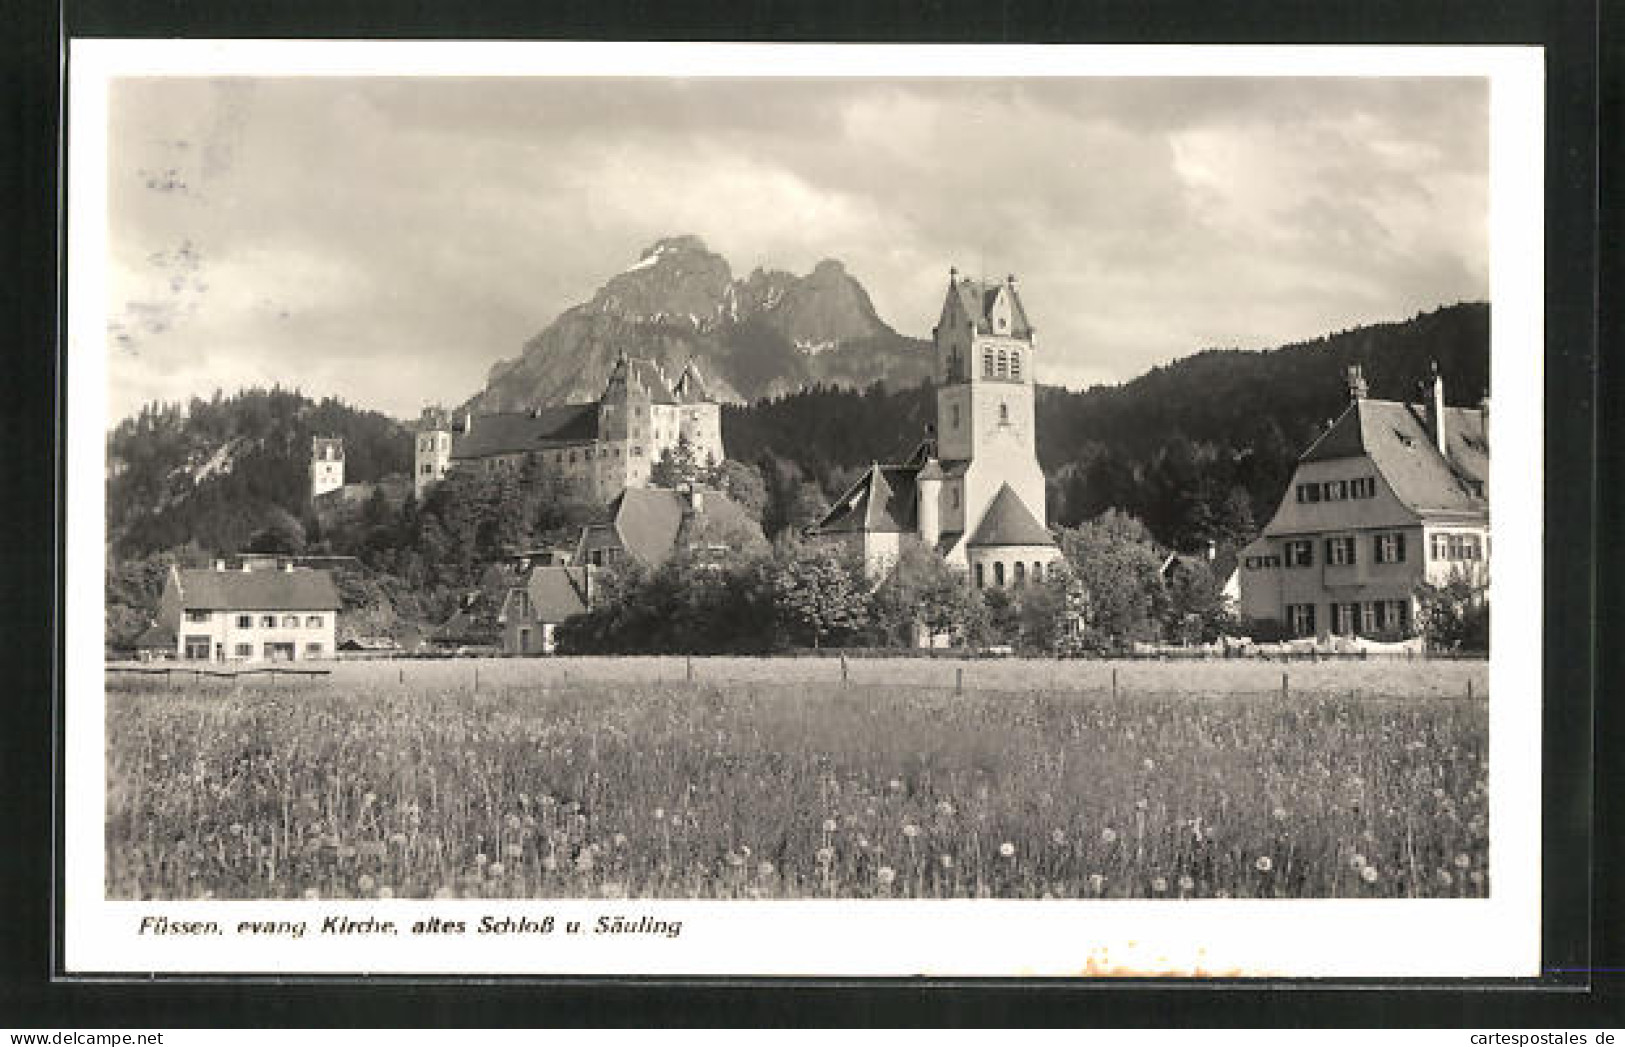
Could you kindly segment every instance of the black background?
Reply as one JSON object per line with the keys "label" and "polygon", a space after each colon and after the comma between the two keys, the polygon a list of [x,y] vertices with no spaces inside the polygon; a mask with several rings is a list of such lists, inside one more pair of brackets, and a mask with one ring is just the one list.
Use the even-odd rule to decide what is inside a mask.
{"label": "black background", "polygon": [[[1621,106],[1619,13],[1589,3],[1554,0],[1435,2],[1428,0],[1033,3],[973,2],[663,4],[652,0],[452,3],[340,0],[76,0],[60,11],[39,0],[0,4],[6,43],[0,91],[0,208],[10,249],[1,286],[0,473],[6,492],[0,701],[0,1027],[705,1025],[1403,1026],[1600,1028],[1625,1026],[1620,801],[1625,794],[1620,726],[1622,489],[1618,391],[1621,222],[1616,208],[1598,216],[1599,180],[1617,190]],[[65,353],[60,335],[62,154],[58,145],[67,36],[1043,43],[1261,43],[1538,44],[1547,48],[1547,305],[1544,959],[1546,967],[1594,971],[1513,983],[1253,983],[1089,982],[485,980],[478,984],[403,979],[78,981],[57,979],[54,806],[58,794],[63,481],[101,483],[103,478],[63,476]]]}

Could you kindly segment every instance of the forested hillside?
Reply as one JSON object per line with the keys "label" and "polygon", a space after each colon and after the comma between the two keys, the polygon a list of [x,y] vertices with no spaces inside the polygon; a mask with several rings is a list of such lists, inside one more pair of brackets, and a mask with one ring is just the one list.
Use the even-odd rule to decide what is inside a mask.
{"label": "forested hillside", "polygon": [[316,434],[344,438],[346,482],[375,482],[391,476],[411,476],[412,452],[411,434],[394,419],[329,398],[316,402],[295,391],[248,389],[227,397],[217,391],[211,399],[195,398],[188,404],[149,404],[137,415],[121,422],[108,436],[107,520],[109,545],[115,555],[135,557],[193,542],[207,550],[234,552],[246,548],[255,534],[270,526],[288,530],[291,521],[302,528],[309,518],[311,440]]}

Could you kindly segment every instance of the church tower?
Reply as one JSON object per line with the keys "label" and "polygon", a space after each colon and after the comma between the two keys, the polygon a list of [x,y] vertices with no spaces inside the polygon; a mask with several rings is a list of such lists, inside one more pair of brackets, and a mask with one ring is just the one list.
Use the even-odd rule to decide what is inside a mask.
{"label": "church tower", "polygon": [[936,449],[943,471],[940,525],[943,532],[962,532],[980,520],[1005,483],[1038,521],[1044,520],[1045,487],[1035,445],[1034,370],[1037,349],[1035,332],[1022,305],[1014,275],[989,283],[972,280],[953,269],[939,321],[933,332],[937,404]]}
{"label": "church tower", "polygon": [[310,470],[311,480],[311,495],[313,499],[327,492],[341,488],[344,484],[344,459],[343,442],[341,438],[315,436],[313,440],[312,458]]}

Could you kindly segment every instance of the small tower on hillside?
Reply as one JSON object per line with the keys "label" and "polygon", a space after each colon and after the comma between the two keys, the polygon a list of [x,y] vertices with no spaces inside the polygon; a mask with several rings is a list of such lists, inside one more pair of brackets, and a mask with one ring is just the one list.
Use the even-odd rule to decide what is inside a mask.
{"label": "small tower on hillside", "polygon": [[416,438],[413,483],[414,496],[421,501],[429,487],[444,478],[450,467],[452,447],[452,429],[449,415],[442,407],[436,405],[424,408],[416,429]]}
{"label": "small tower on hillside", "polygon": [[311,495],[313,499],[327,492],[341,488],[344,484],[344,454],[342,438],[317,436],[313,440],[313,445],[310,471],[311,479]]}

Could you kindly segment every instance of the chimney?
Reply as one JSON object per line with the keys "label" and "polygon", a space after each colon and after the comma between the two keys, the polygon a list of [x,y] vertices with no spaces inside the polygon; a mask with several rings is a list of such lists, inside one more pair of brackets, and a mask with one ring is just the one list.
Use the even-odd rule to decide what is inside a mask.
{"label": "chimney", "polygon": [[1346,376],[1350,399],[1355,401],[1365,399],[1368,394],[1368,389],[1361,365],[1356,363],[1347,367]]}
{"label": "chimney", "polygon": [[1448,454],[1447,433],[1446,429],[1444,384],[1435,361],[1431,366],[1425,389],[1426,397],[1427,418],[1431,437],[1441,454]]}
{"label": "chimney", "polygon": [[1206,558],[1209,563],[1213,563],[1216,559],[1216,542],[1209,540],[1206,546]]}

